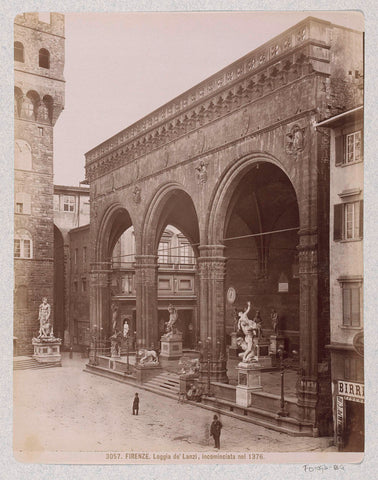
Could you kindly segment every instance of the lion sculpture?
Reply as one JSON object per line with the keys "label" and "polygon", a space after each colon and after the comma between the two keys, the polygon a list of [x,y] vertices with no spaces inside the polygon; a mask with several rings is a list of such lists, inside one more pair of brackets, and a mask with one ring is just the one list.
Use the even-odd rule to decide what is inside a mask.
{"label": "lion sculpture", "polygon": [[140,349],[139,352],[140,359],[139,362],[141,365],[152,364],[157,364],[159,363],[157,354],[154,350]]}

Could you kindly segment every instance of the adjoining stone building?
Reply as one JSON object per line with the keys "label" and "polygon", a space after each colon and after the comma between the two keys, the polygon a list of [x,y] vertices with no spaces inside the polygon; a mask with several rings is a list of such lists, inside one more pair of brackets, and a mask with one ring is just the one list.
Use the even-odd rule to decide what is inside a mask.
{"label": "adjoining stone building", "polygon": [[[84,237],[80,239],[80,245],[72,245],[73,231],[89,228],[89,187],[54,185],[54,303],[54,328],[57,335],[64,340],[64,346],[68,347],[72,344],[75,327],[72,319],[73,315],[72,311],[73,307],[81,302],[75,298],[76,293],[75,286],[79,279],[77,275],[79,251],[84,273],[80,273],[80,287],[85,291],[85,273],[88,263],[86,255],[87,244]],[[80,322],[89,323],[89,308],[85,301],[84,311],[80,313]]]}
{"label": "adjoining stone building", "polygon": [[114,247],[123,232],[133,226],[135,242],[136,332],[138,346],[150,347],[159,343],[158,292],[158,247],[166,225],[173,225],[184,234],[192,246],[196,259],[197,301],[194,329],[196,338],[209,342],[214,356],[220,357],[210,377],[219,383],[227,383],[226,348],[228,336],[234,327],[233,309],[243,307],[248,300],[261,312],[264,330],[270,331],[269,313],[274,306],[280,316],[280,329],[287,339],[286,351],[299,350],[299,375],[297,389],[296,417],[304,424],[311,424],[315,433],[328,434],[331,422],[331,392],[329,352],[326,348],[330,341],[329,282],[329,175],[330,137],[327,129],[316,129],[317,122],[362,102],[360,83],[354,73],[363,68],[363,44],[362,33],[309,17],[86,153],[86,176],[91,188],[90,260],[91,264],[90,303],[90,322],[101,327],[106,337],[110,334],[111,262]]}
{"label": "adjoining stone building", "polygon": [[14,319],[15,353],[23,355],[33,352],[31,339],[39,330],[38,309],[42,297],[46,296],[53,310],[54,258],[53,185],[53,128],[64,106],[65,81],[63,76],[64,62],[64,16],[58,13],[44,14],[40,17],[38,13],[25,13],[16,16],[14,24],[14,67],[15,79],[14,96],[15,144],[15,196],[14,259],[15,288],[14,301]]}

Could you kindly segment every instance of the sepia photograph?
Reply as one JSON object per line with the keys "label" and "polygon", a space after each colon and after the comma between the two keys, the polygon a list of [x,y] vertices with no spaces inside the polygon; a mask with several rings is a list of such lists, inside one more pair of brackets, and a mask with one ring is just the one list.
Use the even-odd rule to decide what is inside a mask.
{"label": "sepia photograph", "polygon": [[13,373],[13,456],[18,462],[44,464],[178,464],[327,463],[340,473],[346,463],[363,462],[365,452],[363,207],[364,189],[364,15],[359,11],[257,12],[24,12],[14,17],[14,242]]}

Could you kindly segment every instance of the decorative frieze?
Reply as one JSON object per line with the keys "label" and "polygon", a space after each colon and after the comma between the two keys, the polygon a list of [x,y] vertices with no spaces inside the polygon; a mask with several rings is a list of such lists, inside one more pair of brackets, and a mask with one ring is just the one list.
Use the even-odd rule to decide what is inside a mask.
{"label": "decorative frieze", "polygon": [[[261,47],[242,59],[172,101],[156,112],[138,122],[92,150],[86,154],[86,176],[90,182],[102,175],[152,151],[241,107],[313,71],[314,58],[310,53],[311,45],[307,35],[309,26],[305,24],[298,30],[294,29],[275,39],[269,45]],[[328,45],[316,48],[323,60],[327,55],[321,52],[329,49]],[[205,144],[199,138],[199,153],[204,152]]]}

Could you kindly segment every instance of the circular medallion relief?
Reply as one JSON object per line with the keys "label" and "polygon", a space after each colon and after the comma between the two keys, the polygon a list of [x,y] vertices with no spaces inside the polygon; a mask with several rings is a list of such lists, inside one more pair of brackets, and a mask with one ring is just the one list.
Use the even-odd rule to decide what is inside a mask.
{"label": "circular medallion relief", "polygon": [[360,356],[364,356],[364,336],[363,332],[360,332],[356,334],[353,339],[353,345],[356,351]]}
{"label": "circular medallion relief", "polygon": [[231,287],[228,288],[227,295],[227,301],[231,304],[233,304],[235,302],[236,296],[236,292],[235,288],[231,286]]}

